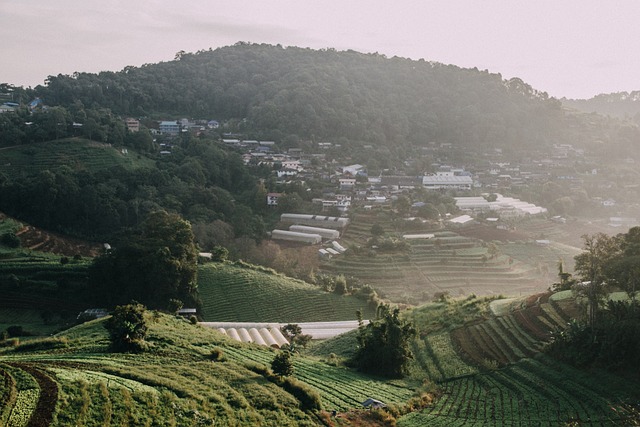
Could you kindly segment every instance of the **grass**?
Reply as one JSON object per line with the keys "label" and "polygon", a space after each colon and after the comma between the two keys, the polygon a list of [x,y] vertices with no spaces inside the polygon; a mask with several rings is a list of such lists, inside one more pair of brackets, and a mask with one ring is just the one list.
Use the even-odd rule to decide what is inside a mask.
{"label": "grass", "polygon": [[370,306],[366,300],[359,299],[354,296],[344,296],[325,292],[313,285],[277,274],[254,269],[249,267],[218,263],[206,263],[199,268],[198,285],[204,313],[203,318],[207,321],[270,322],[300,322],[350,320],[356,320],[356,310],[362,310],[364,318],[372,318],[375,314],[375,308]]}
{"label": "grass", "polygon": [[[432,405],[399,418],[398,426],[490,424],[494,418],[510,425],[553,425],[588,419],[594,424],[617,425],[632,420],[631,402],[640,398],[638,384],[601,371],[582,372],[540,354],[541,341],[523,319],[545,318],[548,323],[565,318],[564,308],[572,299],[561,298],[562,306],[549,303],[553,298],[537,295],[512,304],[507,314],[495,316],[489,307],[493,299],[484,297],[448,298],[401,312],[413,322],[419,332],[411,347],[414,354],[409,376],[401,380],[388,380],[359,373],[342,365],[355,349],[357,331],[314,345],[304,354],[294,354],[294,377],[320,395],[323,410],[344,412],[357,410],[366,398],[373,397],[402,410],[418,391],[437,384],[439,397]],[[4,396],[0,416],[40,413],[32,404],[39,399],[34,392],[42,380],[33,376],[38,370],[53,379],[59,391],[56,404],[52,406],[52,425],[194,425],[316,425],[315,416],[302,410],[298,399],[263,375],[277,353],[273,349],[233,341],[213,330],[191,324],[183,319],[149,311],[148,351],[140,354],[113,354],[108,351],[108,338],[101,319],[76,326],[49,339],[34,341],[24,347],[0,348],[0,369],[5,375],[0,395]],[[477,341],[474,346],[461,346],[455,334],[460,331]],[[214,362],[209,357],[214,348],[223,355]],[[227,274],[242,274],[233,267]],[[516,313],[525,310],[528,314],[518,317]]]}
{"label": "grass", "polygon": [[3,162],[0,166],[0,173],[4,173],[10,178],[22,175],[36,174],[43,170],[52,170],[64,166],[77,170],[95,171],[120,166],[129,169],[153,166],[153,161],[145,157],[139,156],[130,149],[127,155],[122,154],[118,149],[107,144],[97,143],[83,138],[71,138],[61,140],[23,145],[3,150]]}
{"label": "grass", "polygon": [[[108,352],[108,338],[101,319],[88,322],[21,350],[10,348],[0,349],[0,367],[9,366],[14,377],[21,378],[14,373],[30,378],[19,366],[25,364],[47,373],[57,384],[59,392],[52,425],[122,425],[149,425],[153,422],[163,425],[223,425],[251,425],[296,426],[315,425],[314,416],[300,409],[300,401],[281,387],[246,367],[251,364],[269,365],[276,353],[273,349],[235,342],[213,330],[195,325],[181,319],[159,313],[148,312],[149,332],[146,339],[150,350],[140,354],[113,354]],[[324,409],[348,410],[358,408],[361,401],[372,396],[401,405],[413,395],[413,384],[396,382],[368,376],[340,366],[332,366],[316,358],[297,355],[295,359],[295,378],[320,393]],[[212,362],[208,357],[214,348],[223,352],[223,361]],[[10,402],[2,404],[12,408],[16,405]],[[0,414],[8,408],[0,406]]]}

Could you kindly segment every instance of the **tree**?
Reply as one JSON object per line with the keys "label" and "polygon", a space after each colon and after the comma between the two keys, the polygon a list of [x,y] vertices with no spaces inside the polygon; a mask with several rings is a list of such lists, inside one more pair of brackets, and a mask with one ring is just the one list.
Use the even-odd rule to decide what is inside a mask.
{"label": "tree", "polygon": [[365,372],[391,377],[400,377],[405,373],[409,360],[413,357],[409,347],[409,340],[414,336],[416,332],[412,324],[399,319],[399,308],[391,310],[388,305],[379,305],[378,310],[379,320],[359,327],[358,347],[352,361],[359,369]]}
{"label": "tree", "polygon": [[175,214],[170,214],[165,211],[158,211],[150,214],[141,225],[122,240],[115,248],[96,258],[90,269],[90,278],[98,289],[99,302],[116,305],[134,299],[154,308],[167,308],[170,299],[175,298],[192,305],[197,301],[197,260],[198,250],[192,234],[190,224]]}
{"label": "tree", "polygon": [[296,193],[284,193],[278,200],[278,211],[285,213],[296,213],[300,212],[302,208],[303,202],[302,198]]}
{"label": "tree", "polygon": [[395,207],[398,212],[401,216],[405,216],[406,215],[410,212],[411,206],[411,201],[407,196],[401,195],[399,195],[395,203]]}
{"label": "tree", "polygon": [[294,371],[293,362],[291,356],[291,352],[285,350],[278,353],[274,358],[271,363],[271,368],[273,372],[277,375],[282,376],[288,376],[292,375]]}
{"label": "tree", "polygon": [[145,307],[137,302],[125,305],[116,307],[111,318],[106,321],[104,325],[108,331],[111,342],[111,347],[113,351],[120,352],[137,352],[143,349],[142,343],[147,334],[147,325],[145,319]]}
{"label": "tree", "polygon": [[494,259],[500,252],[496,244],[494,243],[490,243],[488,246],[488,247],[487,251],[490,256],[491,259]]}
{"label": "tree", "polygon": [[370,231],[373,236],[382,236],[384,233],[385,232],[383,226],[377,223],[376,223],[372,225]]}
{"label": "tree", "polygon": [[307,348],[306,347],[310,340],[311,340],[312,336],[307,334],[303,334],[301,327],[297,324],[288,324],[282,327],[281,326],[281,331],[290,343],[290,347],[293,351],[297,345]]}
{"label": "tree", "polygon": [[586,296],[589,304],[588,319],[588,323],[593,327],[597,320],[597,315],[600,303],[606,291],[608,280],[606,273],[606,266],[619,254],[620,248],[620,238],[609,236],[603,233],[598,233],[594,235],[583,235],[584,245],[584,252],[575,257],[575,269],[583,281],[575,286],[578,292]]}
{"label": "tree", "polygon": [[553,290],[558,291],[569,290],[578,282],[573,278],[572,274],[564,271],[564,261],[561,259],[559,259],[558,264],[558,272],[559,282],[552,285]]}

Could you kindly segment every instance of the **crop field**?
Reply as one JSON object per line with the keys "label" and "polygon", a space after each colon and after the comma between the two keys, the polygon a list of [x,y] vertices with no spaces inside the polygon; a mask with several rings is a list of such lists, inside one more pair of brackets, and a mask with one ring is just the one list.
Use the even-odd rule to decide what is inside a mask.
{"label": "crop field", "polygon": [[[62,334],[70,344],[64,348],[32,352],[0,349],[0,425],[24,425],[35,418],[50,420],[52,426],[80,425],[175,425],[181,426],[215,425],[248,425],[297,426],[316,425],[308,413],[302,411],[296,398],[262,376],[246,368],[247,363],[269,366],[276,353],[273,349],[233,342],[217,332],[173,317],[149,314],[154,318],[147,339],[153,349],[143,354],[113,354],[106,351],[106,333],[100,320],[89,322]],[[411,384],[400,380],[390,381],[368,376],[346,368],[334,366],[313,358],[294,356],[294,377],[320,393],[323,407],[328,410],[347,410],[358,408],[365,399],[372,397],[401,405],[414,394]],[[223,358],[213,363],[208,356],[213,348],[222,350]],[[16,424],[6,424],[9,419]],[[43,406],[43,398],[49,403]]]}
{"label": "crop field", "polygon": [[199,291],[202,302],[205,321],[250,322],[304,322],[350,320],[356,320],[356,310],[362,310],[364,319],[375,317],[375,310],[367,304],[367,301],[351,296],[345,296],[324,292],[320,288],[298,280],[249,268],[227,264],[209,263],[199,267]]}
{"label": "crop field", "polygon": [[[393,381],[381,379],[377,379],[343,367],[336,367],[310,358],[294,357],[294,376],[319,391],[322,398],[324,409],[341,411],[361,407],[361,403],[368,398],[374,398],[392,404],[401,404],[407,401],[414,393],[411,387],[400,381]],[[235,361],[242,362],[248,360],[268,366],[273,358],[275,353],[252,351],[245,349],[226,348],[226,354]]]}
{"label": "crop field", "polygon": [[146,167],[153,162],[145,158],[138,158],[132,151],[129,155],[124,155],[110,145],[92,142],[84,139],[75,138],[71,139],[24,145],[3,150],[3,162],[0,166],[0,172],[10,177],[38,172],[43,170],[54,169],[64,165],[73,169],[94,171],[109,168],[116,165],[128,168]]}
{"label": "crop field", "polygon": [[[519,300],[511,300],[501,316],[490,315],[486,312],[474,322],[464,321],[464,325],[454,327],[448,332],[441,330],[424,335],[413,344],[416,366],[432,380],[439,384],[441,394],[433,406],[401,418],[397,425],[410,427],[419,425],[448,426],[484,425],[552,426],[573,423],[580,426],[627,425],[637,421],[637,404],[640,399],[640,388],[636,382],[603,372],[586,372],[567,366],[540,353],[550,331],[566,327],[566,320],[577,310],[570,293],[565,292],[555,297],[543,293]],[[440,315],[444,312],[454,313],[473,301],[468,298],[460,302],[433,305],[432,315]],[[411,316],[419,322],[424,318],[424,308]],[[444,366],[453,366],[448,371]],[[434,328],[427,325],[426,330]]]}
{"label": "crop field", "polygon": [[502,369],[452,380],[441,384],[442,394],[434,406],[423,411],[403,417],[397,425],[405,427],[426,425],[433,426],[464,426],[468,425],[489,426],[511,425],[526,426],[553,426],[573,422],[581,426],[626,425],[634,414],[627,397],[638,393],[621,379],[588,375],[541,356],[535,359],[525,359]]}
{"label": "crop field", "polygon": [[[532,243],[494,242],[484,242],[478,239],[459,235],[456,230],[432,229],[419,232],[433,234],[434,238],[409,240],[409,251],[384,252],[364,249],[357,253],[352,253],[342,257],[335,257],[321,266],[322,271],[354,276],[371,285],[380,293],[392,300],[413,303],[430,300],[434,295],[446,292],[453,296],[474,294],[479,295],[501,294],[514,296],[531,294],[546,289],[555,278],[558,258],[571,259],[577,252],[563,245],[544,247]],[[388,235],[399,237],[404,233],[391,229],[389,219],[379,214],[357,214],[343,237],[345,246],[363,246],[371,236],[370,228],[375,224],[382,225]],[[489,254],[489,244],[494,244],[498,251]]]}

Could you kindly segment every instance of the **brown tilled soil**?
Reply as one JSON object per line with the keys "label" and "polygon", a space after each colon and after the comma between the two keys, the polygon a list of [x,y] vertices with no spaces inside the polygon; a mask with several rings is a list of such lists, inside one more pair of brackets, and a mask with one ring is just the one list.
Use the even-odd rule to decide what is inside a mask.
{"label": "brown tilled soil", "polygon": [[31,365],[24,363],[11,363],[11,365],[27,372],[34,377],[40,389],[40,396],[38,400],[37,405],[26,427],[47,427],[51,424],[58,396],[58,387],[56,382],[50,378],[47,374]]}
{"label": "brown tilled soil", "polygon": [[21,239],[21,247],[44,252],[48,252],[71,257],[77,254],[87,257],[92,257],[97,256],[102,248],[101,244],[74,239],[38,229],[32,226],[26,226],[15,234]]}

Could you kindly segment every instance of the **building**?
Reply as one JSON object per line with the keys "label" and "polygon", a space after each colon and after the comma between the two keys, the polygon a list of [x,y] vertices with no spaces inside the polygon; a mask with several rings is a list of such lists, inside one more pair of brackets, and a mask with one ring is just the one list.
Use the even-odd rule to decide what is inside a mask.
{"label": "building", "polygon": [[332,240],[338,239],[340,237],[340,233],[338,230],[300,225],[292,225],[289,227],[289,231],[302,233],[313,234],[317,234],[325,239]]}
{"label": "building", "polygon": [[292,241],[311,244],[318,244],[322,242],[322,237],[318,234],[314,234],[297,232],[282,230],[274,229],[271,234],[271,238],[275,240],[281,240]]}
{"label": "building", "polygon": [[313,226],[319,226],[325,228],[338,229],[342,229],[349,225],[350,221],[348,218],[340,217],[334,217],[319,215],[296,214],[284,213],[281,216],[281,222]]}
{"label": "building", "polygon": [[268,207],[274,207],[278,205],[278,200],[282,195],[282,193],[268,193],[266,202]]}
{"label": "building", "polygon": [[137,120],[133,118],[126,118],[125,120],[125,124],[127,128],[130,132],[138,132],[140,129],[140,122]]}
{"label": "building", "polygon": [[341,190],[350,190],[354,187],[356,183],[356,179],[354,178],[340,178],[339,181],[339,185]]}
{"label": "building", "polygon": [[438,172],[437,174],[424,176],[422,180],[422,183],[425,188],[434,190],[439,189],[471,190],[473,184],[473,180],[470,176],[464,175],[455,175],[454,172]]}
{"label": "building", "polygon": [[161,134],[170,135],[177,135],[180,131],[180,126],[177,121],[161,121],[159,125],[159,130]]}

